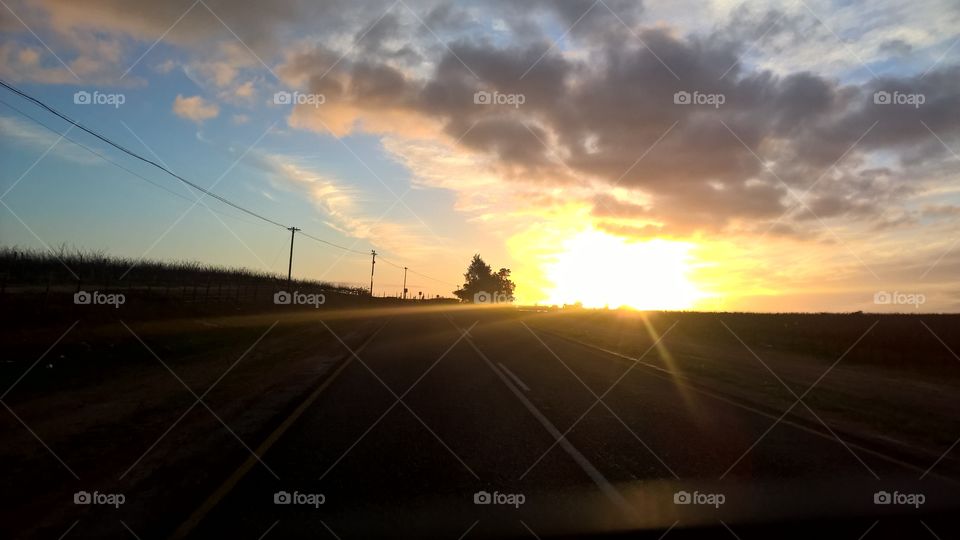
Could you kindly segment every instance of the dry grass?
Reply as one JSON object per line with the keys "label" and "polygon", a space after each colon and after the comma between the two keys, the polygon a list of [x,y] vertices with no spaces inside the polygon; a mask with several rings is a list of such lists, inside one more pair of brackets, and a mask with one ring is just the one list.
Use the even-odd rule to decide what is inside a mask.
{"label": "dry grass", "polygon": [[[285,276],[245,268],[217,266],[193,261],[162,261],[111,256],[102,251],[72,249],[62,246],[54,252],[14,247],[0,247],[0,278],[5,286],[17,285],[24,286],[89,285],[93,284],[122,287],[145,285],[156,286],[204,283],[260,283],[267,284],[286,283]],[[367,295],[368,291],[364,287],[348,284],[295,279],[292,286],[304,288],[321,288],[347,294]]]}

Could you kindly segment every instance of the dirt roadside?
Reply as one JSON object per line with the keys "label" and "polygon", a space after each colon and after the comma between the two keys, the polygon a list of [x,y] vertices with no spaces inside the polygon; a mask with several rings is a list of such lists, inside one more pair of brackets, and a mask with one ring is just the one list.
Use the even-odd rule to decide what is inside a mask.
{"label": "dirt roadside", "polygon": [[[170,532],[169,515],[186,515],[240,463],[303,397],[349,355],[339,338],[353,349],[384,322],[383,317],[359,316],[326,321],[336,338],[313,313],[240,318],[186,319],[180,321],[78,324],[32,368],[28,369],[51,343],[35,343],[35,358],[25,358],[7,367],[17,375],[7,385],[17,382],[3,399],[1,458],[4,462],[2,528],[17,524],[20,529],[2,531],[4,538],[58,537],[72,527],[71,537],[136,535],[141,538],[163,537]],[[125,502],[119,506],[74,504],[74,493],[122,494]]]}

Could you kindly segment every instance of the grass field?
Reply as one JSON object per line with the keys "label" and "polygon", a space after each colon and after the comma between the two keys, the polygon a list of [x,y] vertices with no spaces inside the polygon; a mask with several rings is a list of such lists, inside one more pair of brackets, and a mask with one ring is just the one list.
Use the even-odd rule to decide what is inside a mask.
{"label": "grass field", "polygon": [[[953,443],[960,428],[960,406],[953,397],[960,380],[960,359],[954,353],[960,349],[960,315],[675,313],[641,313],[625,311],[572,311],[544,313],[530,321],[532,326],[647,362],[670,372],[675,382],[717,392],[778,416],[793,405],[793,418],[818,430],[822,419],[850,440],[931,463]],[[795,405],[799,396],[808,407]]]}
{"label": "grass field", "polygon": [[[119,290],[148,288],[169,293],[185,286],[229,285],[233,287],[242,286],[288,284],[284,276],[249,269],[214,266],[192,261],[163,262],[146,259],[134,259],[110,256],[98,251],[71,250],[61,246],[56,252],[19,249],[15,247],[0,248],[0,282],[4,289],[15,288],[31,290],[62,287],[115,289]],[[293,287],[326,289],[345,294],[368,295],[368,288],[352,284],[335,283],[313,280],[294,279],[289,284]]]}

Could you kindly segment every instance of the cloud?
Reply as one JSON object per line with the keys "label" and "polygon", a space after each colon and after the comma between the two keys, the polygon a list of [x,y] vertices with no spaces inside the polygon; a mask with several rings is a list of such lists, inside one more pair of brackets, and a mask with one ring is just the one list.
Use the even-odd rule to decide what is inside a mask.
{"label": "cloud", "polygon": [[[256,2],[222,5],[215,2],[196,3],[107,0],[91,0],[80,5],[68,0],[10,0],[1,19],[5,29],[4,42],[0,44],[0,74],[7,79],[60,84],[142,85],[145,81],[126,71],[140,63],[169,71],[170,67],[160,49],[150,46],[161,36],[164,44],[189,51],[194,68],[213,84],[225,85],[242,70],[262,67],[257,57],[271,59],[281,48],[278,38],[284,26],[308,23],[320,28],[324,24],[306,17],[319,8],[309,2],[297,0],[279,0],[271,5]],[[31,64],[17,61],[18,38],[32,47],[36,47],[36,34],[70,67],[65,67],[51,54],[44,51],[40,62]],[[335,12],[324,16],[321,20],[335,25]],[[5,46],[14,49],[14,54],[8,54],[1,49]],[[335,2],[329,2],[327,7],[336,10]],[[14,12],[23,24],[10,16]]]}
{"label": "cloud", "polygon": [[936,204],[932,205],[928,205],[923,208],[923,216],[929,218],[939,220],[953,220],[960,219],[960,205],[944,204]]}
{"label": "cloud", "polygon": [[199,96],[184,97],[178,94],[174,102],[172,110],[176,115],[197,123],[201,123],[206,120],[219,116],[219,106],[213,103],[209,103]]}
{"label": "cloud", "polygon": [[35,82],[46,84],[92,84],[131,87],[143,86],[146,81],[136,76],[122,78],[123,48],[122,42],[114,37],[88,33],[77,33],[62,37],[70,44],[71,54],[55,53],[42,46],[38,46],[34,38],[22,43],[12,38],[16,34],[8,34],[0,45],[0,76],[9,80]]}
{"label": "cloud", "polygon": [[[665,27],[631,27],[640,39],[625,40],[616,32],[582,31],[575,36],[588,52],[583,56],[565,54],[545,42],[519,42],[493,45],[480,39],[454,42],[423,77],[370,55],[352,59],[322,46],[290,55],[278,71],[288,81],[328,96],[324,108],[296,107],[290,119],[290,126],[342,135],[356,131],[389,134],[396,138],[455,140],[460,151],[484,156],[486,169],[512,184],[621,186],[650,199],[641,217],[677,234],[716,233],[785,218],[801,230],[805,221],[825,219],[884,220],[881,210],[911,192],[907,159],[934,162],[949,157],[929,131],[947,139],[960,134],[960,69],[945,63],[924,74],[887,76],[857,84],[807,71],[783,74],[739,63],[748,44],[725,34],[680,36]],[[477,105],[473,98],[477,91],[524,95],[522,107]],[[722,107],[673,104],[676,92],[723,95]],[[921,108],[874,103],[877,91],[926,97]],[[895,158],[881,179],[870,173],[881,159]],[[596,19],[618,24],[612,15],[599,13]],[[603,218],[608,210],[597,206],[594,214]],[[825,172],[838,178],[816,182]],[[800,205],[795,198],[812,186]]]}
{"label": "cloud", "polygon": [[0,77],[13,81],[21,81],[36,82],[46,84],[69,84],[76,83],[77,79],[53,57],[44,51],[35,47],[23,46],[13,42],[0,43]]}
{"label": "cloud", "polygon": [[178,66],[177,62],[176,62],[171,59],[168,59],[154,65],[153,68],[157,73],[163,74],[167,74],[171,72]]}
{"label": "cloud", "polygon": [[[267,82],[250,76],[249,70],[262,71],[261,59],[284,80],[282,87],[324,94],[324,106],[294,106],[289,126],[342,136],[356,131],[451,146],[483,163],[483,172],[511,185],[625,187],[647,201],[638,226],[652,219],[666,231],[718,233],[774,220],[787,213],[785,226],[803,230],[812,219],[882,220],[883,211],[924,181],[911,172],[932,169],[950,157],[929,131],[948,141],[958,133],[958,70],[951,55],[934,64],[939,52],[947,52],[959,11],[948,2],[929,0],[909,9],[890,1],[834,6],[829,29],[806,9],[709,3],[706,7],[715,23],[708,25],[678,9],[632,1],[534,0],[519,7],[507,0],[488,0],[471,4],[409,0],[410,9],[391,8],[391,2],[330,0],[318,4],[289,0],[266,6],[242,3],[221,14],[218,6],[196,6],[171,29],[186,7],[145,3],[134,11],[118,0],[95,0],[81,9],[64,0],[45,0],[30,7],[16,3],[26,22],[49,28],[68,44],[95,28],[100,41],[82,44],[96,60],[70,60],[87,74],[101,71],[97,64],[120,63],[119,39],[149,41],[169,29],[164,42],[192,51],[183,69],[217,101],[249,106]],[[10,62],[34,66],[32,76],[64,81],[64,76],[31,52],[7,48]],[[876,106],[871,99],[875,92],[920,93],[927,99],[922,108]],[[673,105],[672,96],[679,91],[724,95],[725,103],[719,108]],[[526,102],[519,108],[475,105],[476,91],[522,94]],[[198,98],[178,98],[180,115],[198,122],[216,115]],[[925,65],[923,70],[882,70],[882,61]],[[883,181],[864,182],[861,175],[880,166],[890,169]],[[857,20],[869,20],[870,33],[860,32]],[[595,218],[606,218],[607,208],[595,207]],[[556,27],[570,30],[556,43]],[[424,36],[421,18],[436,35]],[[855,61],[859,56],[871,62],[867,69]],[[832,167],[830,180],[815,181]],[[929,32],[915,32],[923,20]]]}
{"label": "cloud", "polygon": [[[505,235],[562,216],[574,216],[609,232],[628,237],[764,238],[835,255],[849,238],[871,238],[863,252],[896,259],[928,232],[955,225],[957,150],[960,146],[960,49],[954,47],[960,10],[952,0],[876,0],[789,6],[733,3],[723,1],[654,3],[625,0],[545,0],[407,1],[398,5],[389,0],[279,0],[269,5],[245,2],[226,9],[209,2],[222,22],[199,3],[171,29],[188,5],[94,0],[80,6],[66,0],[13,1],[12,6],[85,80],[122,72],[158,36],[170,30],[144,65],[182,68],[204,95],[225,107],[250,108],[277,90],[323,93],[323,105],[294,105],[287,126],[337,136],[372,133],[389,155],[409,170],[415,187],[452,191],[457,211]],[[340,230],[368,238],[381,236],[344,182],[313,173],[298,160],[273,166],[295,192],[303,194]],[[74,78],[23,31],[9,25],[15,36],[0,43],[0,69],[7,78],[69,84]],[[178,95],[174,112],[199,123],[220,113],[217,104]],[[677,92],[724,97],[721,106],[673,103]],[[522,105],[477,104],[476,92],[523,97]],[[921,106],[874,102],[874,95],[923,96]],[[235,122],[254,113],[244,110],[231,115]],[[890,239],[882,256],[872,246]],[[176,61],[163,57],[175,48]]]}
{"label": "cloud", "polygon": [[253,81],[247,81],[236,86],[233,90],[233,95],[236,99],[241,100],[252,100],[255,96],[255,91]]}
{"label": "cloud", "polygon": [[87,165],[102,163],[101,159],[84,149],[65,139],[59,141],[57,135],[35,124],[14,117],[0,116],[0,133],[28,147],[38,153],[37,157],[48,150],[50,156],[55,156],[76,163]]}
{"label": "cloud", "polygon": [[438,256],[446,245],[415,219],[410,222],[397,221],[390,213],[379,215],[368,208],[362,193],[348,183],[318,172],[305,163],[303,159],[281,154],[272,154],[253,151],[249,155],[255,165],[268,173],[271,182],[275,188],[295,193],[306,198],[320,214],[323,223],[346,236],[364,241],[387,253],[402,254],[403,258],[422,260]]}

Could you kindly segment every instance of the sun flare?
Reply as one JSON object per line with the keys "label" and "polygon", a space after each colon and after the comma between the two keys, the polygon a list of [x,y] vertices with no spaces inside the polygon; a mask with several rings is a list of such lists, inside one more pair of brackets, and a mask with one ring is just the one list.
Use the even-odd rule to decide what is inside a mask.
{"label": "sun flare", "polygon": [[548,289],[548,303],[556,305],[582,303],[584,307],[627,307],[644,310],[676,310],[692,308],[697,300],[707,296],[697,288],[690,278],[693,244],[659,239],[632,242],[591,228],[566,240],[553,262],[545,266],[545,277],[553,286]]}

